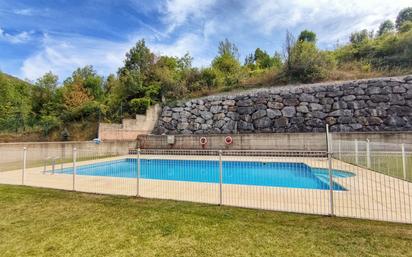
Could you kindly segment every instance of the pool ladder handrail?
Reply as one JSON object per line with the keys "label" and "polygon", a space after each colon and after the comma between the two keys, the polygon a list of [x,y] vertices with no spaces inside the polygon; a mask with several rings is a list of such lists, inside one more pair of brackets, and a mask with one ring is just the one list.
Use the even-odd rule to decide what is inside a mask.
{"label": "pool ladder handrail", "polygon": [[45,158],[44,165],[43,174],[46,174],[47,172],[48,160],[51,160],[52,169],[50,173],[49,171],[50,174],[55,174],[55,172],[56,160],[60,157],[56,157],[48,156],[49,157]]}

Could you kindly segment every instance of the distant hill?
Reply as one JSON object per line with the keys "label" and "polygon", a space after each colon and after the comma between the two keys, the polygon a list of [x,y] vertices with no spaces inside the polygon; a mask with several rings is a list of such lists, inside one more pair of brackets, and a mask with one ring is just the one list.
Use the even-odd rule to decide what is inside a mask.
{"label": "distant hill", "polygon": [[28,86],[32,85],[29,82],[25,81],[13,76],[0,71],[0,86],[2,86],[6,84],[12,84],[16,85],[19,84],[23,84]]}

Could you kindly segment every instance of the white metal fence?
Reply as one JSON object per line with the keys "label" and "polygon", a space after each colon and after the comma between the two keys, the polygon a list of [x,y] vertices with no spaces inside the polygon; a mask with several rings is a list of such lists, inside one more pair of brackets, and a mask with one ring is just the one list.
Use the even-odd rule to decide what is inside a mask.
{"label": "white metal fence", "polygon": [[[0,183],[9,184],[17,184],[103,194],[112,194],[188,201],[262,209],[369,219],[412,223],[412,190],[409,147],[405,145],[405,151],[391,152],[386,148],[380,151],[369,143],[369,147],[358,141],[357,151],[353,142],[329,141],[335,153],[324,151],[267,151],[195,150],[135,149],[124,152],[106,150],[98,151],[91,149],[74,149],[42,154],[28,148],[0,154],[0,156],[14,155],[13,162],[8,162],[5,157],[0,159]],[[403,155],[406,155],[406,169],[403,169]],[[365,149],[369,148],[369,158]]]}

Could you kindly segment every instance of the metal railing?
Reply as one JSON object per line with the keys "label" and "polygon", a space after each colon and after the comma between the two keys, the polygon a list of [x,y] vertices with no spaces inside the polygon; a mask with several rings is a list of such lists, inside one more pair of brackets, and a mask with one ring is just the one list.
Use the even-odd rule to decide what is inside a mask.
{"label": "metal railing", "polygon": [[[142,149],[131,149],[123,153],[118,151],[98,151],[74,148],[70,151],[58,151],[41,156],[29,148],[14,152],[19,162],[8,163],[0,160],[0,183],[9,184],[19,184],[101,194],[111,194],[187,201],[252,208],[293,212],[412,223],[412,190],[409,146],[406,145],[398,151],[390,151],[390,147],[364,142],[335,141],[328,136],[329,151],[302,151],[204,150]],[[49,156],[53,156],[45,165],[44,162]]]}

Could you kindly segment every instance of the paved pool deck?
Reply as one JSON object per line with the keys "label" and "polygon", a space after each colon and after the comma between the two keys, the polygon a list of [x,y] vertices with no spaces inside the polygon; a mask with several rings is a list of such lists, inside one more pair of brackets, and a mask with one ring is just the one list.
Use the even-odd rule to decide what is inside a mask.
{"label": "paved pool deck", "polygon": [[[351,172],[356,176],[341,178],[333,178],[334,182],[338,183],[346,189],[346,191],[333,191],[333,202],[334,216],[349,217],[408,223],[412,223],[412,183],[340,161],[333,158],[332,163],[333,169]],[[220,191],[219,184],[213,183],[208,183],[143,179],[129,178],[79,175],[52,173],[48,172],[44,173],[44,166],[25,169],[24,176],[24,185],[38,187],[51,188],[93,193],[118,195],[135,196],[139,193],[140,197],[179,200],[215,204],[220,204]],[[302,213],[327,215],[331,213],[329,190],[260,186],[223,184],[221,189],[222,193],[221,203],[224,205],[271,210]],[[223,156],[222,161],[290,162],[304,163],[312,167],[321,168],[329,168],[327,159],[319,157],[277,157],[247,156]],[[142,159],[204,160],[218,160],[218,156],[190,155],[147,155],[141,154]],[[22,169],[0,172],[0,183],[22,185]],[[77,162],[77,166],[92,164],[128,158],[137,158],[137,155],[125,155],[114,157],[97,159]],[[55,169],[70,168],[74,165],[71,162],[57,165]],[[46,165],[46,170],[50,171],[52,167]]]}

